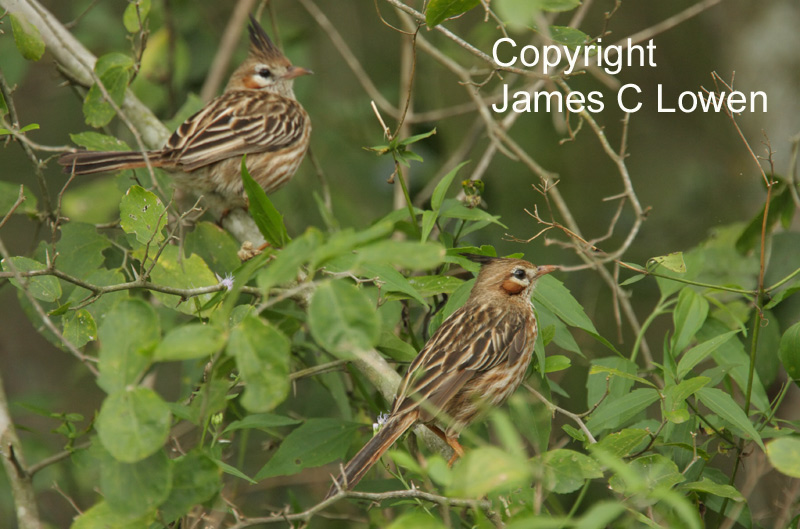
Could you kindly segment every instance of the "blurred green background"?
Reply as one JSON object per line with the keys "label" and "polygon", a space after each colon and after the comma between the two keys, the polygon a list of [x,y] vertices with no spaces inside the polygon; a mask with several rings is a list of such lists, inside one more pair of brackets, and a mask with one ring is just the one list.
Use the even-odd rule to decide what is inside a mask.
{"label": "blurred green background", "polygon": [[[680,92],[714,88],[710,73],[715,72],[744,92],[763,90],[769,97],[769,112],[745,113],[739,120],[744,135],[759,155],[764,152],[762,131],[770,138],[777,173],[787,176],[792,137],[800,132],[800,4],[795,0],[748,1],[726,0],[655,37],[657,67],[625,67],[616,78],[620,84],[637,83],[643,90],[644,107],[630,118],[627,164],[640,202],[651,211],[624,261],[643,263],[650,257],[691,249],[715,229],[733,222],[746,222],[762,208],[766,194],[757,168],[727,116],[720,114],[657,113],[654,97],[660,83],[672,103]],[[262,18],[267,31],[277,37],[292,62],[312,69],[316,75],[297,80],[294,90],[313,120],[312,150],[330,188],[334,215],[341,226],[363,228],[395,207],[391,161],[363,148],[385,142],[370,99],[326,33],[299,1],[275,0]],[[172,118],[191,94],[199,93],[232,9],[233,2],[154,0],[147,54],[133,89],[164,121]],[[91,415],[101,395],[79,364],[44,340],[20,310],[16,290],[5,282],[0,283],[0,371],[12,401]],[[604,235],[618,204],[601,199],[622,192],[620,177],[593,134],[584,129],[575,141],[560,143],[566,136],[562,117],[541,112],[519,116],[510,134],[545,168],[559,175],[558,187],[587,239]],[[507,224],[481,230],[470,242],[495,245],[501,254],[520,252],[537,263],[580,264],[573,253],[540,238],[526,245],[510,241],[508,235],[527,240],[542,229],[524,210],[547,212],[545,200],[531,187],[539,182],[523,165],[498,153],[484,175],[486,208]],[[48,54],[35,64],[24,61],[16,51],[7,22],[0,37],[0,65],[8,82],[17,86],[13,98],[22,123],[38,123],[41,128],[28,136],[44,145],[69,145],[69,133],[90,129],[83,122],[80,97],[61,78]],[[388,2],[318,0],[317,4],[343,38],[380,93],[395,106],[404,105],[403,44],[407,38],[390,25],[401,25]],[[129,52],[132,45],[120,19],[127,1],[52,0],[42,3],[62,21],[72,20],[92,6],[72,31],[97,56],[112,51]],[[409,135],[436,129],[438,134],[413,146],[425,162],[412,164],[409,173],[412,198],[439,175],[457,147],[473,130],[475,111],[411,125]],[[417,52],[412,108],[416,114],[471,102],[463,85],[429,55]],[[306,160],[293,181],[272,197],[294,236],[310,225],[325,228],[312,193],[321,187],[313,165]],[[696,2],[683,0],[670,2],[624,1],[609,22],[606,43],[617,41],[671,17]],[[72,218],[94,222],[112,221],[120,192],[129,184],[101,175],[73,184],[72,192],[85,188],[69,206]],[[617,343],[610,291],[591,270],[561,275],[603,335]],[[603,90],[605,110],[595,116],[614,146],[619,146],[622,114],[615,105],[615,92],[591,74],[570,81],[573,90]],[[488,54],[499,33],[480,8],[445,25]],[[18,214],[0,232],[12,255],[26,255],[49,231]],[[37,188],[31,164],[12,142],[0,152],[0,180]],[[464,66],[487,67],[436,31],[421,28],[421,35]],[[582,31],[595,36],[603,27],[603,13],[613,8],[613,1],[597,1],[589,4]],[[641,316],[648,312],[658,291],[652,281],[643,281],[632,287],[634,307]],[[489,142],[483,130],[462,160],[473,160],[459,175],[466,179]],[[632,220],[626,208],[613,237],[600,246],[613,250],[625,237]],[[21,426],[39,430],[47,424],[18,405],[11,409]],[[51,191],[59,189],[64,178],[52,158],[45,170]],[[59,448],[54,434],[52,446],[31,446],[28,462],[39,460]],[[54,490],[41,496],[69,520],[69,509]],[[558,382],[580,403],[584,391],[564,379]],[[634,335],[623,325],[621,348],[629,347]],[[241,37],[233,65],[246,54],[246,38]],[[600,346],[578,337],[588,357]],[[106,132],[127,137],[116,119]],[[481,90],[487,94],[501,87],[496,77]],[[0,512],[10,513],[10,497],[2,494]],[[64,392],[65,386],[86,382],[81,392]],[[653,336],[663,336],[666,321],[653,327]],[[513,33],[519,43],[528,43],[530,33]],[[555,23],[567,24],[571,14],[561,15]],[[797,320],[797,312],[786,312],[780,317]],[[397,122],[384,113],[390,130]],[[169,49],[175,49],[174,60],[167,59]],[[175,28],[172,41],[166,28]],[[67,395],[75,401],[58,400]]]}

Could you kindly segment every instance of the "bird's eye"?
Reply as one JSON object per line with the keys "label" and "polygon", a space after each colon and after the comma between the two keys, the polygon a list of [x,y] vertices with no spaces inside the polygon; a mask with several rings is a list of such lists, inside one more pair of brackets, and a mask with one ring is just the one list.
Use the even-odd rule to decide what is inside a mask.
{"label": "bird's eye", "polygon": [[271,76],[271,72],[268,68],[264,67],[259,67],[256,72],[260,77],[267,79]]}
{"label": "bird's eye", "polygon": [[512,275],[517,279],[523,279],[527,276],[524,270],[520,268],[519,268],[512,270]]}

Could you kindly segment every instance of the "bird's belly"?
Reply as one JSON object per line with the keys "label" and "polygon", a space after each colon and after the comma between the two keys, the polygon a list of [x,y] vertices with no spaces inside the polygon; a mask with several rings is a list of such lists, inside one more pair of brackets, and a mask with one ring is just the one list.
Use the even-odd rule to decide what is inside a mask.
{"label": "bird's belly", "polygon": [[500,406],[514,393],[521,383],[527,371],[533,351],[531,349],[520,356],[514,364],[502,363],[489,370],[478,374],[465,384],[463,388],[449,401],[444,411],[444,417],[451,418],[447,423],[447,433],[456,435],[465,427],[483,413],[494,407]]}

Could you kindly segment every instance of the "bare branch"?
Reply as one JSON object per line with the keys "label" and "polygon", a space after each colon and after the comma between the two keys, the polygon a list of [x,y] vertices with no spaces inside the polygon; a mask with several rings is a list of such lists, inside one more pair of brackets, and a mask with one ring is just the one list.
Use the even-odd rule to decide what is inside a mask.
{"label": "bare branch", "polygon": [[246,518],[240,514],[236,515],[237,522],[229,527],[229,529],[242,529],[260,524],[302,522],[309,522],[314,515],[345,498],[366,500],[375,503],[380,503],[387,500],[402,499],[416,499],[454,508],[469,508],[491,511],[491,503],[487,500],[482,500],[455,498],[450,498],[426,492],[413,488],[409,490],[402,490],[379,493],[373,493],[349,491],[342,491],[302,512],[296,513],[279,512],[265,517]]}

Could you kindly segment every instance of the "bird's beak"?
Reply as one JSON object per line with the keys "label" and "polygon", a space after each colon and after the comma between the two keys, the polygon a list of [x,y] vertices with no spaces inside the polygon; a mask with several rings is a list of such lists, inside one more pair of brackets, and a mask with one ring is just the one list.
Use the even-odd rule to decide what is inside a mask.
{"label": "bird's beak", "polygon": [[293,79],[300,76],[314,74],[311,70],[301,67],[297,66],[290,66],[286,73],[284,74],[283,79]]}
{"label": "bird's beak", "polygon": [[537,267],[536,272],[536,276],[537,278],[555,271],[560,269],[560,266],[554,265],[543,265]]}

